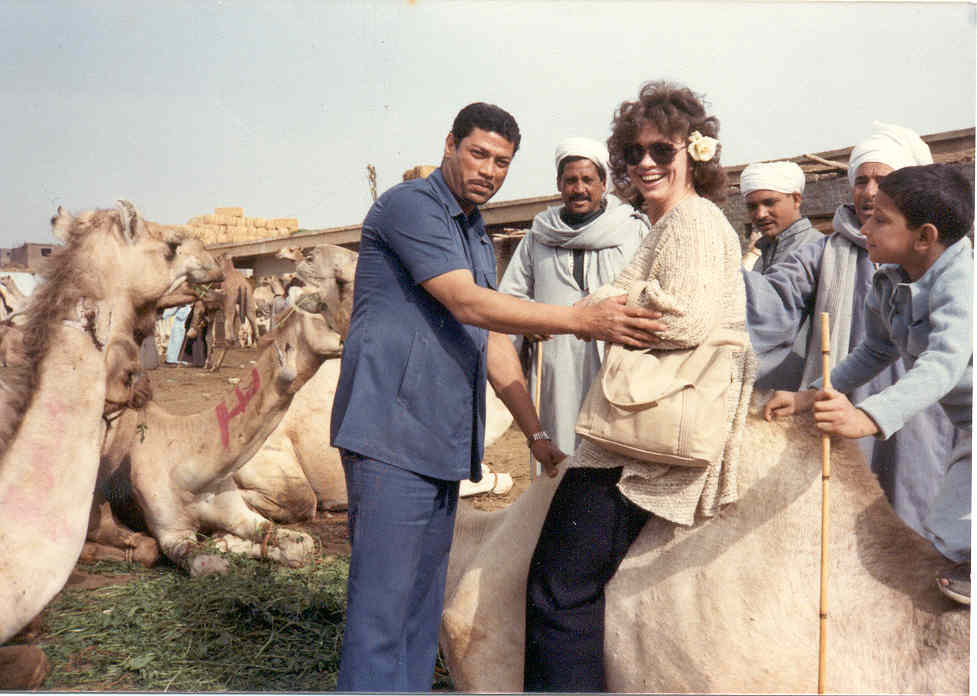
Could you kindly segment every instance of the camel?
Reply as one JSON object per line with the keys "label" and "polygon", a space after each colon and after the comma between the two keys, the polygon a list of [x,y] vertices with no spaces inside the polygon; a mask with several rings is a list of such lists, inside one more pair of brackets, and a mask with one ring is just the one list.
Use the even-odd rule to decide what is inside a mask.
{"label": "camel", "polygon": [[[281,523],[297,522],[314,518],[317,510],[337,510],[346,508],[347,494],[344,475],[338,451],[330,445],[328,425],[339,372],[340,360],[328,360],[297,394],[283,420],[260,449],[234,476],[249,505],[263,515]],[[345,337],[351,315],[357,253],[331,244],[314,247],[297,266],[296,272],[299,279],[314,290],[305,293],[298,302],[308,310],[324,312],[333,327]],[[486,446],[498,439],[512,425],[511,413],[492,391],[488,389],[485,432]],[[504,493],[513,485],[508,475],[500,474],[492,479],[491,487],[471,488],[471,493],[488,492]]]}
{"label": "camel", "polygon": [[[292,309],[275,329],[261,339],[262,348],[246,388],[238,388],[214,407],[190,416],[175,416],[152,402],[141,410],[127,408],[109,429],[101,462],[110,491],[130,488],[149,530],[166,556],[193,575],[226,572],[227,561],[205,552],[197,540],[197,532],[218,532],[217,543],[221,549],[296,565],[306,561],[314,549],[311,538],[302,533],[276,529],[267,519],[248,508],[234,478],[235,471],[252,456],[282,419],[297,390],[314,374],[325,358],[340,354],[341,338],[322,317]],[[127,530],[112,529],[104,514],[93,520],[89,540],[96,543],[123,544],[132,549],[140,542],[136,537],[126,537]]]}
{"label": "camel", "polygon": [[7,367],[22,367],[28,365],[23,346],[23,328],[9,319],[0,323],[0,366]]}
{"label": "camel", "polygon": [[26,311],[24,342],[28,365],[8,372],[0,384],[0,559],[0,644],[6,641],[32,619],[61,590],[83,547],[105,425],[102,419],[106,398],[112,399],[117,386],[129,390],[138,365],[133,334],[142,314],[152,311],[157,299],[188,278],[214,267],[214,260],[199,246],[187,246],[178,235],[162,237],[151,234],[131,202],[119,201],[119,210],[95,210],[72,216],[60,208],[52,221],[54,234],[65,243],[50,257],[45,282],[36,290]]}
{"label": "camel", "polygon": [[223,307],[225,334],[225,340],[229,345],[233,345],[239,341],[238,332],[238,327],[244,327],[246,320],[250,325],[252,334],[256,339],[259,335],[257,319],[251,283],[242,273],[233,266],[232,259],[226,254],[221,254],[217,260],[223,274],[221,289],[223,296]]}
{"label": "camel", "polygon": [[[606,589],[605,661],[609,691],[811,693],[817,689],[821,478],[820,440],[809,413],[768,424],[758,412],[765,395],[755,395],[743,442],[750,445],[738,472],[740,499],[713,518],[684,529],[654,518],[644,528]],[[968,688],[969,610],[940,594],[933,578],[948,562],[894,513],[853,441],[833,440],[830,491],[830,564],[826,691],[854,693],[966,693]],[[558,479],[540,478],[509,508],[488,514],[460,505],[450,559],[440,642],[455,687],[462,691],[517,691],[522,690],[526,578],[535,544]]]}
{"label": "camel", "polygon": [[29,301],[29,297],[22,293],[11,276],[8,275],[0,277],[0,319],[9,319],[13,315],[20,313],[25,309]]}

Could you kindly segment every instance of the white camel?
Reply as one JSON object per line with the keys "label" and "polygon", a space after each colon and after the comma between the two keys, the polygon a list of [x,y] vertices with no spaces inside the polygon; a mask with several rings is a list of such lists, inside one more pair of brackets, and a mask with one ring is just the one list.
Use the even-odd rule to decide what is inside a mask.
{"label": "white camel", "polygon": [[[767,424],[756,412],[749,417],[743,441],[749,448],[738,472],[740,499],[712,518],[685,529],[653,518],[644,528],[606,589],[605,665],[609,690],[638,692],[813,693],[817,690],[821,479],[820,439],[809,415]],[[969,609],[942,596],[933,580],[946,562],[933,547],[898,519],[852,441],[835,441],[832,452],[826,691],[850,693],[966,693],[968,688]],[[542,477],[509,508],[491,513],[460,506],[450,560],[440,641],[455,689],[463,691],[520,692],[523,682],[525,587],[530,559],[558,479]]]}
{"label": "white camel", "polygon": [[[52,221],[54,234],[65,243],[50,258],[45,282],[36,290],[27,311],[24,338],[28,366],[8,371],[0,387],[0,644],[29,622],[63,586],[81,551],[86,531],[104,429],[102,417],[107,394],[108,362],[133,358],[133,331],[142,314],[151,311],[157,299],[190,276],[213,269],[214,261],[200,246],[188,247],[178,235],[162,238],[151,234],[131,203],[120,201],[120,210],[95,210],[73,217],[60,209]],[[138,370],[138,362],[121,368],[131,374]]]}
{"label": "white camel", "polygon": [[102,463],[110,489],[130,488],[150,534],[157,539],[162,552],[193,575],[225,572],[228,563],[196,541],[199,533],[212,533],[219,548],[296,566],[308,561],[315,549],[311,538],[304,533],[279,529],[246,506],[232,474],[256,451],[282,418],[297,390],[313,375],[325,358],[339,354],[340,338],[321,317],[294,310],[273,330],[259,341],[262,348],[248,382],[211,407],[190,416],[177,416],[151,401],[144,409],[126,409],[112,424],[106,437]]}

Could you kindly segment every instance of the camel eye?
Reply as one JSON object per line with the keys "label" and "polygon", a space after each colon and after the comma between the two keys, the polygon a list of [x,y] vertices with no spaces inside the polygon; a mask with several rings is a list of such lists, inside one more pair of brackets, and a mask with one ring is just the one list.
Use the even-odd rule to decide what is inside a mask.
{"label": "camel eye", "polygon": [[180,245],[178,242],[167,242],[167,250],[164,257],[168,260],[174,258]]}

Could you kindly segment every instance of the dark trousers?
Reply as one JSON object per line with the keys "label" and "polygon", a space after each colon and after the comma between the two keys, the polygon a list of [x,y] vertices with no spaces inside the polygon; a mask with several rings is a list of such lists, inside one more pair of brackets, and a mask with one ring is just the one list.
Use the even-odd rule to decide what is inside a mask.
{"label": "dark trousers", "polygon": [[651,514],[625,499],[616,488],[622,469],[571,468],[567,471],[554,496],[532,558],[527,585],[524,691],[605,691],[603,659],[604,629],[604,588]]}
{"label": "dark trousers", "polygon": [[436,479],[343,451],[342,456],[349,497],[348,515],[351,547],[346,619],[337,690],[375,692],[430,691],[433,679],[448,561],[458,497],[458,482]]}

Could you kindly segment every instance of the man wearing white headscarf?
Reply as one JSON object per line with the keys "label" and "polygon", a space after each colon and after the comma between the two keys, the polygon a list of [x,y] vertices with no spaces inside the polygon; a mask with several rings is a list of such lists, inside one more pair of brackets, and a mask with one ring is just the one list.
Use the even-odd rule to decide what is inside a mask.
{"label": "man wearing white headscarf", "polygon": [[[531,228],[518,245],[498,287],[500,292],[551,304],[571,305],[612,280],[627,265],[649,227],[646,217],[613,195],[607,196],[608,151],[603,143],[588,138],[572,137],[560,142],[555,151],[556,182],[563,204],[550,207],[535,216]],[[541,423],[557,447],[564,452],[575,452],[577,439],[574,428],[578,412],[592,380],[600,365],[600,342],[580,340],[571,335],[557,335],[542,343],[542,375],[540,403],[537,407]],[[529,384],[536,383],[534,360]],[[517,350],[523,337],[516,337]]]}
{"label": "man wearing white headscarf", "polygon": [[[791,349],[798,328],[807,319],[829,313],[830,357],[834,366],[865,337],[865,299],[870,290],[876,267],[869,259],[861,226],[871,217],[880,179],[892,171],[905,166],[933,163],[929,148],[914,132],[904,127],[874,122],[871,135],[853,148],[849,161],[848,179],[852,187],[853,203],[838,206],[833,221],[833,234],[815,243],[802,246],[765,274],[745,272],[748,329],[759,360],[758,380],[778,366]],[[910,420],[904,428],[887,440],[863,438],[858,443],[897,514],[920,534],[934,540],[922,523],[937,491],[956,436],[954,428],[940,408],[930,407]],[[821,376],[820,322],[812,320],[801,389]],[[892,384],[906,371],[899,360],[865,385],[854,390],[850,396],[856,403]]]}
{"label": "man wearing white headscarf", "polygon": [[750,163],[742,172],[740,178],[740,188],[748,214],[754,227],[762,236],[755,244],[762,254],[752,269],[762,273],[801,245],[819,239],[823,236],[800,211],[805,183],[804,171],[795,163],[787,161]]}
{"label": "man wearing white headscarf", "polygon": [[[824,236],[800,212],[806,180],[803,170],[793,161],[750,163],[740,175],[740,188],[748,214],[754,227],[762,235],[755,245],[761,254],[751,270],[761,273],[767,272],[802,245],[822,240]],[[796,390],[800,387],[805,364],[811,323],[806,317],[798,329],[792,348],[779,365],[766,370],[759,376],[755,386],[759,389],[775,389]]]}

